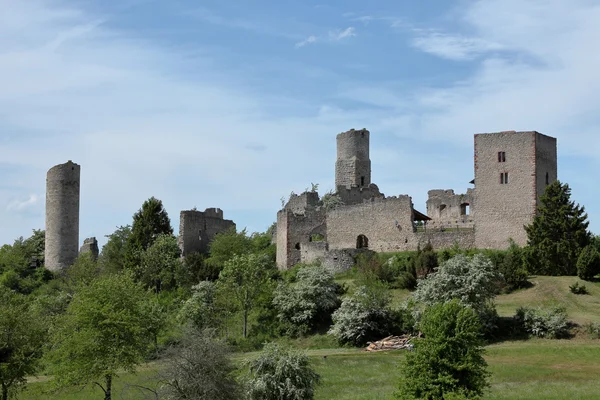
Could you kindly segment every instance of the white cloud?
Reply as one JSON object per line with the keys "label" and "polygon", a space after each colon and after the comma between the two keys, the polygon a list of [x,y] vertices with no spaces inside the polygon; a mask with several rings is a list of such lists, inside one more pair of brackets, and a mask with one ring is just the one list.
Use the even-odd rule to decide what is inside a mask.
{"label": "white cloud", "polygon": [[317,37],[313,35],[310,36],[304,40],[297,43],[295,45],[296,48],[300,48],[305,46],[311,44],[315,43],[317,41]]}
{"label": "white cloud", "polygon": [[19,212],[31,208],[35,206],[39,203],[39,198],[36,194],[31,194],[28,198],[23,200],[16,199],[8,203],[7,208],[8,211],[15,211]]}
{"label": "white cloud", "polygon": [[502,45],[479,38],[473,37],[466,37],[458,35],[446,34],[434,31],[419,34],[419,36],[412,40],[412,45],[417,48],[425,52],[430,53],[445,58],[453,60],[469,60],[480,54],[505,48]]}
{"label": "white cloud", "polygon": [[344,30],[339,31],[330,31],[329,34],[329,39],[333,41],[338,41],[347,38],[351,37],[356,36],[356,31],[354,27],[349,27]]}

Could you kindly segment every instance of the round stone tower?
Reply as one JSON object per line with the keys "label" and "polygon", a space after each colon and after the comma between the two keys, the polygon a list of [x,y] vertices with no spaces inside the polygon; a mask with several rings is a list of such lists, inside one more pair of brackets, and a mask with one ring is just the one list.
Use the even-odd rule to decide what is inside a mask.
{"label": "round stone tower", "polygon": [[78,255],[79,233],[80,176],[80,166],[69,160],[67,163],[55,166],[48,171],[46,183],[46,218],[45,241],[45,265],[47,269],[54,271],[66,268],[73,264]]}
{"label": "round stone tower", "polygon": [[336,188],[340,186],[347,187],[357,186],[358,187],[368,187],[371,183],[371,162],[369,156],[369,137],[370,133],[367,129],[357,130],[352,130],[338,134],[336,139],[337,141],[337,155],[335,176]]}

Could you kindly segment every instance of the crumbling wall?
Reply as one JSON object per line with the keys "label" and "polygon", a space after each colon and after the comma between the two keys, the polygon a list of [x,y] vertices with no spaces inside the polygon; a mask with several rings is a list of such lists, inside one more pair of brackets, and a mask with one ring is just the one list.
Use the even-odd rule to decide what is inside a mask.
{"label": "crumbling wall", "polygon": [[95,237],[90,237],[92,238],[86,238],[83,243],[79,251],[80,254],[87,253],[91,253],[93,259],[96,261],[99,255],[99,248],[98,243]]}
{"label": "crumbling wall", "polygon": [[466,194],[455,194],[453,190],[431,190],[428,192],[427,209],[427,214],[432,220],[426,222],[427,228],[434,230],[465,228],[472,228],[474,225],[474,212],[473,189],[468,189]]}
{"label": "crumbling wall", "polygon": [[470,249],[475,248],[475,229],[462,229],[460,230],[418,232],[417,235],[418,245],[422,248],[429,242],[435,250],[438,250],[457,246],[462,249]]}
{"label": "crumbling wall", "polygon": [[303,263],[312,263],[318,261],[322,261],[325,257],[328,250],[328,243],[324,241],[316,242],[301,243],[300,246],[301,257],[300,260]]}
{"label": "crumbling wall", "polygon": [[207,208],[204,212],[193,210],[181,211],[180,216],[180,225],[178,241],[182,256],[195,252],[208,253],[209,248],[209,244],[217,234],[236,228],[234,221],[223,219],[223,211],[217,208]]}
{"label": "crumbling wall", "polygon": [[72,265],[79,254],[79,219],[80,197],[80,166],[70,160],[66,163],[54,166],[47,172],[46,187],[45,252],[45,267],[52,271],[59,271]]}
{"label": "crumbling wall", "polygon": [[375,184],[371,184],[366,187],[351,186],[353,187],[338,186],[336,192],[344,204],[345,205],[349,205],[358,204],[371,199],[376,198],[385,198],[384,194],[380,192],[379,187]]}
{"label": "crumbling wall", "polygon": [[354,266],[357,257],[361,254],[372,254],[376,253],[368,249],[353,249],[341,249],[331,250],[327,252],[322,260],[322,265],[326,268],[334,273],[345,272]]}
{"label": "crumbling wall", "polygon": [[[409,196],[400,196],[381,199],[375,199],[359,204],[341,207],[329,212],[327,216],[327,240],[331,249],[343,249],[363,247],[379,252],[413,250],[417,245],[417,240],[414,232],[412,200]],[[364,247],[365,238],[368,243]]]}
{"label": "crumbling wall", "polygon": [[326,214],[324,209],[319,209],[308,211],[303,214],[296,214],[285,209],[278,212],[277,225],[277,264],[279,268],[286,269],[291,267],[301,261],[301,246],[311,242],[312,235],[318,234],[326,238],[327,233]]}

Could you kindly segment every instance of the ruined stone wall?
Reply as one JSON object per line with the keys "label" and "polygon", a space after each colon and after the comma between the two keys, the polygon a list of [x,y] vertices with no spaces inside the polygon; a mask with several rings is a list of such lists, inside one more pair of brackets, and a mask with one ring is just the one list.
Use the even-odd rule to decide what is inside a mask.
{"label": "ruined stone wall", "polygon": [[300,261],[303,263],[310,263],[318,261],[322,261],[325,257],[328,250],[328,243],[323,241],[318,242],[313,242],[303,243],[300,245],[301,249],[301,257]]}
{"label": "ruined stone wall", "polygon": [[230,229],[235,229],[236,225],[233,221],[223,219],[223,211],[217,208],[208,208],[204,212],[193,210],[181,211],[180,216],[180,225],[178,241],[181,252],[183,256],[196,252],[207,253],[209,249],[209,244],[217,234],[224,232]]}
{"label": "ruined stone wall", "polygon": [[475,229],[466,229],[441,231],[429,231],[417,233],[417,239],[420,247],[423,248],[429,241],[435,250],[439,250],[452,247],[457,245],[462,249],[470,249],[475,248]]}
{"label": "ruined stone wall", "polygon": [[95,237],[90,237],[92,238],[86,238],[83,243],[79,251],[80,254],[86,253],[90,253],[91,254],[93,259],[96,261],[99,255],[99,248],[98,243]]}
{"label": "ruined stone wall", "polygon": [[291,267],[301,261],[301,246],[311,242],[311,236],[315,234],[319,234],[326,238],[327,234],[327,227],[325,210],[321,209],[307,211],[303,214],[295,214],[285,209],[278,212],[277,223],[277,264],[279,268],[286,269]]}
{"label": "ruined stone wall", "polygon": [[343,249],[331,250],[327,252],[322,260],[322,265],[333,273],[337,273],[346,271],[353,267],[355,263],[356,257],[361,254],[375,253],[367,249],[353,249]]}
{"label": "ruined stone wall", "polygon": [[53,167],[47,172],[46,187],[45,255],[45,265],[48,270],[57,271],[69,267],[77,258],[79,251],[79,219],[80,197],[80,166],[70,161]]}
{"label": "ruined stone wall", "polygon": [[433,229],[470,228],[474,227],[474,214],[473,189],[468,189],[467,194],[455,194],[453,190],[431,190],[428,192],[427,209],[427,214],[432,220],[426,223],[428,227]]}
{"label": "ruined stone wall", "polygon": [[[477,208],[475,217],[476,233],[476,247],[481,248],[505,249],[509,244],[508,239],[512,238],[518,245],[525,245],[527,240],[523,226],[530,223],[536,211],[537,192],[535,175],[536,171],[536,132],[522,132],[509,131],[505,132],[475,135],[475,187],[474,198]],[[501,184],[501,173],[508,173],[508,183]],[[499,161],[498,157],[499,152],[504,152],[505,160]]]}
{"label": "ruined stone wall", "polygon": [[368,248],[377,252],[400,251],[416,249],[417,245],[417,239],[414,233],[412,211],[412,199],[408,196],[381,198],[359,204],[343,207],[330,211],[327,216],[327,240],[331,249],[338,249],[357,248],[358,236],[363,235],[368,239]]}
{"label": "ruined stone wall", "polygon": [[336,187],[342,186],[349,187],[353,186],[368,187],[371,182],[371,162],[369,156],[369,138],[370,134],[368,130],[364,129],[362,130],[352,130],[338,134],[336,138],[337,146],[337,157],[335,169],[335,183]]}
{"label": "ruined stone wall", "polygon": [[370,199],[377,198],[381,198],[385,197],[383,193],[380,192],[378,186],[373,183],[366,187],[362,187],[354,186],[350,187],[342,186],[338,186],[336,192],[345,205],[349,205],[358,204]]}
{"label": "ruined stone wall", "polygon": [[303,192],[305,193],[291,195],[287,203],[284,208],[289,211],[295,214],[305,214],[305,212],[313,210],[318,207],[320,199],[318,192]]}
{"label": "ruined stone wall", "polygon": [[550,137],[536,132],[535,141],[536,139],[536,184],[538,205],[539,207],[539,199],[544,193],[547,186],[558,179],[557,170],[557,142],[556,138]]}

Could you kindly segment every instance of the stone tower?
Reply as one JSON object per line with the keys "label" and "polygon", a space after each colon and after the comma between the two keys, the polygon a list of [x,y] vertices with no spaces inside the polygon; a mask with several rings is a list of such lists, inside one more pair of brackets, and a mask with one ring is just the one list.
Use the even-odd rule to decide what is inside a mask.
{"label": "stone tower", "polygon": [[493,248],[500,249],[507,248],[509,244],[508,239],[512,238],[518,245],[526,245],[527,236],[523,226],[530,224],[537,211],[540,196],[544,193],[546,186],[557,179],[557,139],[532,131],[526,132],[506,131],[504,132],[480,134],[475,135],[475,151],[474,155],[475,177],[474,202],[477,208],[474,213],[475,227],[475,244],[477,248]]}
{"label": "stone tower", "polygon": [[76,259],[78,255],[79,233],[80,176],[80,166],[69,160],[67,163],[55,166],[48,171],[46,185],[46,215],[45,248],[45,265],[48,270],[57,271],[69,267]]}
{"label": "stone tower", "polygon": [[86,238],[83,243],[79,251],[80,254],[89,253],[90,253],[93,259],[97,261],[99,254],[99,248],[97,239],[94,237],[90,237],[92,238]]}
{"label": "stone tower", "polygon": [[359,130],[352,130],[338,134],[336,138],[337,140],[337,156],[335,172],[335,182],[336,188],[340,187],[368,187],[371,183],[371,162],[369,156],[369,131],[365,129]]}
{"label": "stone tower", "polygon": [[236,225],[233,221],[224,219],[224,215],[222,210],[218,208],[207,208],[204,212],[193,210],[185,210],[180,212],[180,224],[178,242],[182,256],[197,252],[204,253],[208,253],[210,242],[214,239],[217,234],[236,229]]}

